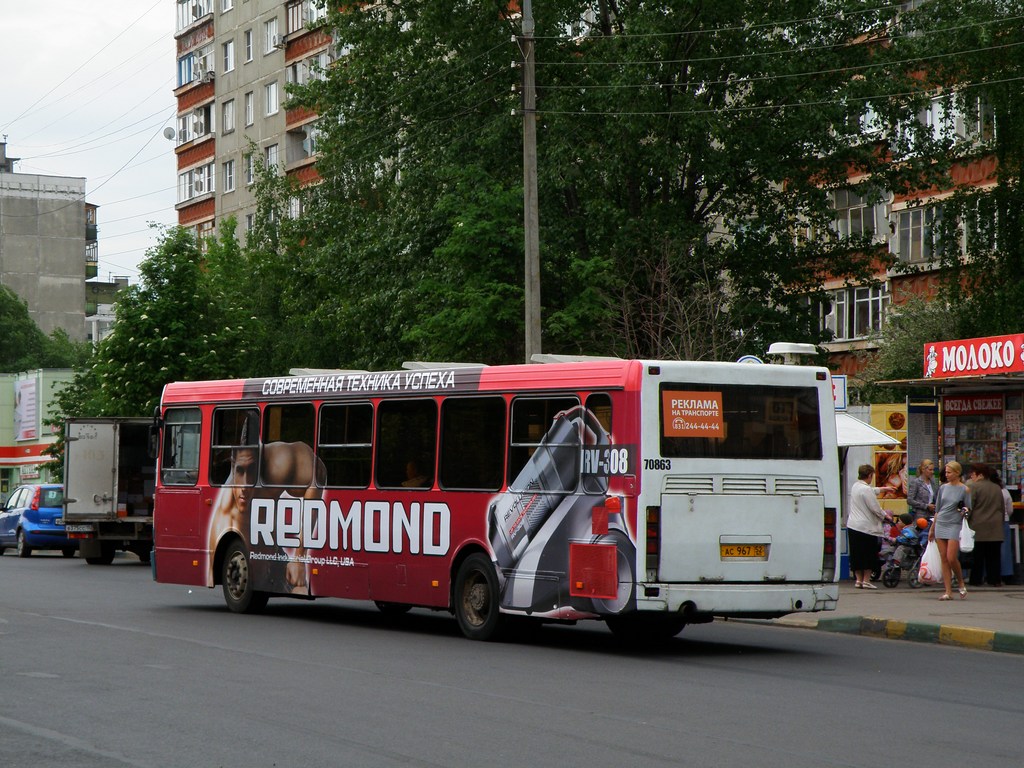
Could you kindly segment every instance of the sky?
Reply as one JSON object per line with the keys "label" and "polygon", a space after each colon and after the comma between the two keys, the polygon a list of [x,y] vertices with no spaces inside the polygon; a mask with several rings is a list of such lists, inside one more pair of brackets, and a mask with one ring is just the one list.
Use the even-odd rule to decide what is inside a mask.
{"label": "sky", "polygon": [[175,0],[105,0],[96,3],[79,0],[36,0],[28,2],[4,2],[0,17],[0,70],[6,74],[0,86],[0,138],[6,138],[8,156],[22,159],[14,165],[17,173],[85,177],[87,202],[99,205],[99,280],[126,277],[138,283],[138,265],[158,238],[150,224],[176,224],[176,167],[173,142],[163,136],[164,129],[175,124],[174,78],[176,65],[174,34]]}

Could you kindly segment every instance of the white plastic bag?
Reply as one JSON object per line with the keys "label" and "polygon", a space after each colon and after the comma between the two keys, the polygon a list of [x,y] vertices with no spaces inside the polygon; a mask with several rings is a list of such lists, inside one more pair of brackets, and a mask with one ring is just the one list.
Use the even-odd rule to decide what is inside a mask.
{"label": "white plastic bag", "polygon": [[929,584],[941,583],[942,579],[941,558],[937,544],[934,540],[930,540],[921,559],[919,570],[919,582]]}
{"label": "white plastic bag", "polygon": [[968,553],[972,552],[974,548],[975,538],[975,533],[968,523],[966,517],[963,521],[959,537],[959,548],[961,552]]}

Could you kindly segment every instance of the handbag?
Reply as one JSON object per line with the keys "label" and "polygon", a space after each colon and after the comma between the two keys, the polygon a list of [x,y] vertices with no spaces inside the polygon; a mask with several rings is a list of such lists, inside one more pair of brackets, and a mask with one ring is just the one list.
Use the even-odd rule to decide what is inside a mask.
{"label": "handbag", "polygon": [[919,581],[923,583],[932,584],[942,582],[941,557],[937,544],[934,540],[930,540],[922,556],[919,568]]}
{"label": "handbag", "polygon": [[963,521],[959,537],[959,548],[961,552],[968,553],[973,552],[975,541],[975,532],[969,525],[966,517]]}

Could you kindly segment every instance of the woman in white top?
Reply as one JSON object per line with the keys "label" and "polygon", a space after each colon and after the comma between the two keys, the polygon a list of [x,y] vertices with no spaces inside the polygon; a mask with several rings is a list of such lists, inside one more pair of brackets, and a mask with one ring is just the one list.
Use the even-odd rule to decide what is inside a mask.
{"label": "woman in white top", "polygon": [[878,562],[880,538],[883,534],[882,521],[892,522],[891,514],[882,509],[878,501],[875,489],[871,487],[870,482],[876,472],[871,464],[863,464],[858,469],[858,479],[851,488],[849,513],[847,523],[847,531],[850,565],[855,577],[855,587],[861,589],[878,589],[870,580],[870,573]]}

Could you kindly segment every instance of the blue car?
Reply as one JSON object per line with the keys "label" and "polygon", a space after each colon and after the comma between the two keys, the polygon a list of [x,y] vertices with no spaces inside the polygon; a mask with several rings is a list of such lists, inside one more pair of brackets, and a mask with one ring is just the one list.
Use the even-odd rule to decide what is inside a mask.
{"label": "blue car", "polygon": [[15,548],[20,557],[29,557],[35,549],[60,550],[65,557],[73,557],[78,548],[75,541],[69,540],[63,523],[64,503],[63,485],[58,484],[32,484],[18,486],[0,509],[0,556],[8,548]]}

